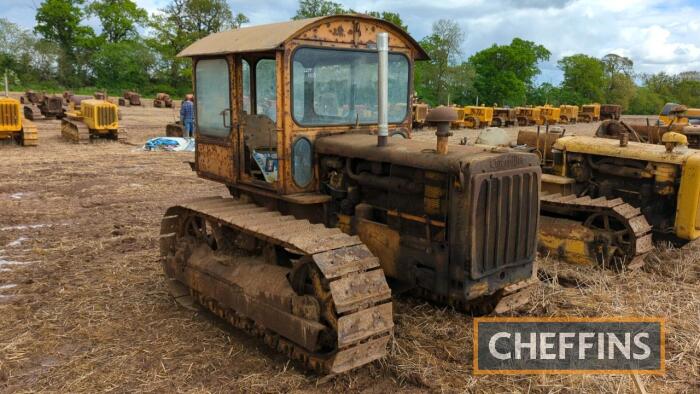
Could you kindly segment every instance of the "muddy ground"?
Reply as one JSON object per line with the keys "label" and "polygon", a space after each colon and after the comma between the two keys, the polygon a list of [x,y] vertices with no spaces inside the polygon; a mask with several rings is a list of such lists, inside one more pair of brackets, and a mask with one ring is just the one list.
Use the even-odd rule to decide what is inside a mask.
{"label": "muddy ground", "polygon": [[[164,125],[176,117],[173,109],[125,108],[123,123],[128,130],[128,144],[106,143],[78,146],[62,142],[58,120],[37,122],[41,139],[37,148],[0,146],[0,392],[58,391],[63,392],[103,391],[210,392],[250,391],[271,392],[289,391],[418,392],[637,392],[632,379],[625,375],[599,376],[471,376],[472,317],[406,297],[395,298],[395,335],[388,358],[327,381],[299,371],[299,366],[208,314],[183,310],[168,296],[159,264],[158,239],[160,219],[167,207],[190,197],[227,194],[224,186],[197,178],[184,161],[194,159],[191,153],[144,152],[138,148],[147,138],[164,134]],[[666,249],[657,252],[642,271],[616,272],[566,266],[542,256],[539,261],[549,279],[540,286],[529,305],[514,315],[561,316],[607,316],[630,315],[662,316],[668,318],[667,373],[663,376],[643,376],[639,379],[649,392],[700,392],[700,379],[700,301],[699,262],[695,253]],[[595,124],[575,125],[581,134],[593,131]],[[415,134],[418,139],[435,139],[430,129]],[[455,143],[470,131],[457,131],[451,140]]]}

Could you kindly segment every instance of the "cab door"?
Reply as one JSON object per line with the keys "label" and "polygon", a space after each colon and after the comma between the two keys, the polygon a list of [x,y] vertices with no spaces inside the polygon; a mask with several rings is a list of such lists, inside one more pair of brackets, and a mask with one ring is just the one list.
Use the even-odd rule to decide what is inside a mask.
{"label": "cab door", "polygon": [[232,93],[234,85],[231,81],[234,71],[230,58],[224,57],[198,59],[194,66],[195,104],[196,144],[195,162],[198,175],[227,183],[235,183],[236,179],[235,162],[235,146],[233,130],[237,130],[238,125],[234,123],[232,100]]}
{"label": "cab door", "polygon": [[243,99],[242,110],[239,114],[240,120],[240,128],[238,144],[240,160],[238,170],[240,182],[272,190],[276,189],[280,173],[278,153],[278,132],[282,131],[277,118],[278,106],[278,65],[275,53],[248,54],[241,62],[243,93]]}

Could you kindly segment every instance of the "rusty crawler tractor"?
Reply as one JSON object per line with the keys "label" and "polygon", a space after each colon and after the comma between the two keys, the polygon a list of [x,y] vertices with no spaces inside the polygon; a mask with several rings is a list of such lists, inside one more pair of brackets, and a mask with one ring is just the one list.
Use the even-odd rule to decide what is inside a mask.
{"label": "rusty crawler tractor", "polygon": [[495,107],[493,110],[493,118],[490,126],[499,127],[509,127],[517,124],[516,108],[503,108]]}
{"label": "rusty crawler tractor", "polygon": [[41,102],[38,106],[41,114],[47,119],[59,119],[63,117],[65,112],[63,104],[63,100],[61,96],[53,95],[44,95]]}
{"label": "rusty crawler tractor", "polygon": [[622,134],[627,134],[629,141],[656,144],[663,144],[663,137],[666,133],[673,132],[680,133],[686,137],[688,147],[692,149],[700,149],[700,124],[696,125],[685,123],[681,123],[677,124],[672,122],[668,126],[657,121],[653,126],[647,118],[647,124],[629,124],[625,122],[617,120],[607,120],[603,121],[597,130],[595,135],[598,137],[619,140]]}
{"label": "rusty crawler tractor", "polygon": [[540,109],[531,107],[516,107],[516,115],[517,121],[519,126],[530,126],[538,124],[540,117]]}
{"label": "rusty crawler tractor", "polygon": [[562,105],[558,108],[560,108],[560,112],[559,123],[564,124],[573,124],[577,123],[579,110],[579,107],[575,105]]}
{"label": "rusty crawler tractor", "polygon": [[601,104],[600,107],[600,120],[619,120],[621,115],[622,109],[621,105],[609,104]]}
{"label": "rusty crawler tractor", "polygon": [[45,95],[42,93],[38,93],[31,90],[27,90],[24,95],[20,97],[20,101],[23,106],[23,110],[24,118],[34,121],[37,120],[41,120],[45,119],[41,112],[40,105],[43,101]]}
{"label": "rusty crawler tractor", "polygon": [[153,106],[157,108],[172,108],[173,104],[173,102],[170,96],[166,93],[158,93],[155,98],[153,102]]}
{"label": "rusty crawler tractor", "polygon": [[477,106],[466,106],[462,109],[464,110],[463,121],[463,127],[474,129],[483,128],[489,127],[493,118],[493,107]]}
{"label": "rusty crawler tractor", "polygon": [[118,109],[116,105],[103,100],[87,99],[83,99],[73,96],[71,106],[62,120],[62,134],[63,138],[71,142],[78,143],[88,143],[95,139],[101,138],[112,140],[121,140],[125,139],[125,131],[119,128],[118,115]]}
{"label": "rusty crawler tractor", "polygon": [[20,101],[7,97],[0,97],[0,142],[5,142],[16,143],[23,146],[34,146],[38,145],[38,134],[36,128],[33,123],[23,118]]}
{"label": "rusty crawler tractor", "polygon": [[589,104],[581,106],[581,110],[579,112],[578,121],[587,123],[599,121],[600,119],[600,108],[601,108],[600,104],[594,103],[596,104]]}
{"label": "rusty crawler tractor", "polygon": [[141,102],[140,95],[137,93],[130,91],[126,91],[124,92],[123,93],[123,97],[119,98],[118,101],[119,106],[142,106]]}
{"label": "rusty crawler tractor", "polygon": [[[193,59],[197,139],[194,169],[200,177],[226,184],[234,198],[208,197],[168,208],[162,223],[161,254],[166,275],[177,300],[198,302],[233,325],[263,338],[267,344],[319,373],[341,373],[383,357],[393,328],[391,294],[385,275],[435,301],[480,309],[506,308],[523,300],[517,292],[532,277],[535,252],[540,169],[534,155],[521,153],[489,153],[473,147],[457,146],[447,152],[448,119],[438,127],[438,150],[434,145],[390,136],[398,132],[411,136],[410,96],[413,62],[429,57],[414,39],[392,23],[362,15],[337,15],[236,29],[202,38],[179,54]],[[346,85],[334,82],[340,74],[351,78]]]}
{"label": "rusty crawler tractor", "polygon": [[183,137],[184,133],[183,124],[179,121],[175,121],[177,122],[167,124],[166,127],[166,136],[171,137]]}

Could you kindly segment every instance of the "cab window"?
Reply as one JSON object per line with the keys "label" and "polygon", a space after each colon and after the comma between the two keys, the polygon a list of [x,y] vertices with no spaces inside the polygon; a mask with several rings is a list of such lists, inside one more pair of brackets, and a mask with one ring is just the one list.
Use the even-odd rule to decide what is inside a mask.
{"label": "cab window", "polygon": [[224,137],[228,135],[230,131],[230,117],[229,70],[227,61],[224,59],[207,59],[203,60],[199,60],[196,64],[195,80],[196,84],[196,120],[199,133],[206,136],[219,137]]}

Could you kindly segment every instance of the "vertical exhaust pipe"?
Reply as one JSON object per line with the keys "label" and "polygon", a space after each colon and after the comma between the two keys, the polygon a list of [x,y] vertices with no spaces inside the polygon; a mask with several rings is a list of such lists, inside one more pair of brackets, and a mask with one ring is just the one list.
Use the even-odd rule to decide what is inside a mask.
{"label": "vertical exhaust pipe", "polygon": [[378,135],[377,146],[386,146],[388,142],[388,62],[389,40],[388,32],[379,32],[376,37],[378,57]]}

